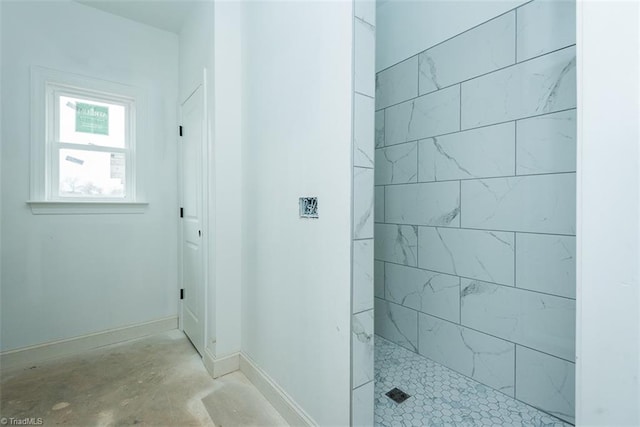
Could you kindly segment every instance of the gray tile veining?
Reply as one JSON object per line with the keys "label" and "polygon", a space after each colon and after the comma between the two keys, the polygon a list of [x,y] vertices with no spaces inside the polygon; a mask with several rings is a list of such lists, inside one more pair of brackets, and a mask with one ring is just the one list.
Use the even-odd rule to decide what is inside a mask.
{"label": "gray tile veining", "polygon": [[575,172],[566,174],[538,175],[507,178],[497,178],[463,181],[461,185],[461,197],[465,208],[461,222],[462,227],[543,233],[575,234],[576,198],[576,181]]}
{"label": "gray tile veining", "polygon": [[516,395],[518,399],[571,423],[575,423],[575,364],[517,345],[516,352],[516,376],[518,385]]}
{"label": "gray tile veining", "polygon": [[418,250],[419,254],[418,267],[465,277],[471,277],[508,285],[514,285],[514,237],[513,233],[460,229],[453,228],[419,227]]}
{"label": "gray tile veining", "polygon": [[358,387],[374,379],[374,314],[373,309],[356,314],[352,316],[352,388]]}
{"label": "gray tile veining", "polygon": [[399,264],[414,266],[418,265],[417,264],[418,231],[416,226],[387,224],[375,224],[375,259],[383,261],[387,261]]}
{"label": "gray tile veining", "polygon": [[569,47],[471,80],[462,84],[462,129],[466,129],[568,109],[576,107],[576,56],[575,47]]}
{"label": "gray tile veining", "polygon": [[458,227],[460,223],[460,204],[459,183],[451,181],[452,182],[443,182],[397,185],[387,187],[385,194],[385,222],[393,223],[417,225],[446,226]]}
{"label": "gray tile veining", "polygon": [[385,338],[414,352],[418,352],[418,312],[407,308],[400,305],[376,298],[374,311],[375,323],[375,333]]}
{"label": "gray tile veining", "polygon": [[417,146],[417,142],[413,142],[389,147],[377,149],[375,155],[375,182],[377,185],[417,182],[417,159],[418,153]]}
{"label": "gray tile veining", "polygon": [[460,86],[453,86],[448,88],[413,99],[390,107],[385,110],[385,146],[407,142],[460,130]]}
{"label": "gray tile veining", "polygon": [[518,175],[565,172],[571,172],[576,171],[576,133],[577,129],[576,120],[576,109],[565,111],[517,121],[517,151],[516,155],[517,161],[516,170]]}
{"label": "gray tile veining", "polygon": [[374,173],[373,169],[355,167],[353,179],[353,212],[354,218],[353,231],[355,239],[373,238],[374,210]]}
{"label": "gray tile veining", "polygon": [[575,360],[575,321],[576,305],[574,300],[532,292],[527,290],[468,279],[461,279],[461,321],[462,325],[569,360]]}
{"label": "gray tile veining", "polygon": [[514,396],[515,388],[514,370],[515,356],[515,344],[424,314],[419,314],[419,353],[456,371],[490,386],[510,396]]}
{"label": "gray tile veining", "polygon": [[418,176],[418,182],[506,176],[513,175],[515,167],[515,125],[513,121],[508,123],[475,129],[437,137],[430,138],[419,141]]}
{"label": "gray tile veining", "polygon": [[369,97],[356,93],[354,97],[354,134],[353,136],[354,144],[353,162],[354,166],[374,168],[374,157],[375,153],[374,142],[375,135],[374,122],[374,101]]}
{"label": "gray tile veining", "polygon": [[353,265],[352,269],[353,279],[353,294],[352,301],[353,313],[358,313],[365,310],[369,310],[373,308],[374,289],[374,239],[366,239],[364,240],[355,240],[353,243]]}
{"label": "gray tile veining", "polygon": [[418,59],[416,55],[406,60],[378,73],[376,79],[376,110],[414,98],[418,96]]}
{"label": "gray tile veining", "polygon": [[433,272],[412,267],[398,265],[389,263],[385,267],[384,273],[385,293],[386,299],[409,308],[456,322],[459,320],[459,291],[460,279],[456,276]]}
{"label": "gray tile veining", "polygon": [[418,55],[419,63],[419,85],[420,95],[426,94],[473,77],[499,69],[515,63],[515,12],[510,12],[481,25],[469,31],[442,43]]}

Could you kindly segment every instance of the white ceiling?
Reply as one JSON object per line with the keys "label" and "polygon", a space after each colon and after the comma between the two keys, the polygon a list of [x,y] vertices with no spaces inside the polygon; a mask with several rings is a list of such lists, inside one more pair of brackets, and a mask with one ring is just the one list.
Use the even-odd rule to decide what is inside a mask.
{"label": "white ceiling", "polygon": [[179,33],[183,23],[191,11],[195,2],[191,0],[75,0],[79,3],[110,13],[174,33]]}

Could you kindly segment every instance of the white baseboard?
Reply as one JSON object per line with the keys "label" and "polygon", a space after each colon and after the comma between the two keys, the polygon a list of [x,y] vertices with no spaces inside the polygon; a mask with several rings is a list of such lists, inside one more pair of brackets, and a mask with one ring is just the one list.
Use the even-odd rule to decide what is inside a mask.
{"label": "white baseboard", "polygon": [[240,366],[240,356],[238,352],[231,355],[216,359],[207,347],[203,356],[203,362],[208,372],[214,379],[239,370]]}
{"label": "white baseboard", "polygon": [[177,329],[178,323],[178,316],[173,316],[156,320],[71,338],[7,351],[0,353],[0,367],[3,371],[35,364],[48,360],[66,356],[108,345],[139,338],[153,334]]}
{"label": "white baseboard", "polygon": [[301,426],[305,427],[318,425],[275,381],[261,369],[245,354],[241,353],[239,359],[241,371],[265,397],[290,425],[296,427]]}

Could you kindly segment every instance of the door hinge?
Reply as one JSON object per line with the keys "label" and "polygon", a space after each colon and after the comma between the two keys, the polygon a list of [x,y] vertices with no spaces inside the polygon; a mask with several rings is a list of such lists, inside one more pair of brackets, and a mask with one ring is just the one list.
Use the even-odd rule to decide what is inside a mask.
{"label": "door hinge", "polygon": [[184,298],[184,289],[182,289],[184,288],[180,289],[180,300],[183,300]]}
{"label": "door hinge", "polygon": [[180,218],[183,218],[184,212],[184,208],[182,207],[180,207]]}
{"label": "door hinge", "polygon": [[179,126],[179,136],[183,136],[183,126]]}

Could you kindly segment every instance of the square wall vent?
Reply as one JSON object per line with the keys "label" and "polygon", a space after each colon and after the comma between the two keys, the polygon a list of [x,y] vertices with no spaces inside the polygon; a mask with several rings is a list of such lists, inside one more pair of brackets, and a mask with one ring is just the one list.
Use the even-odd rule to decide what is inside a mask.
{"label": "square wall vent", "polygon": [[317,197],[299,197],[299,210],[300,218],[319,218],[318,213],[318,202]]}

